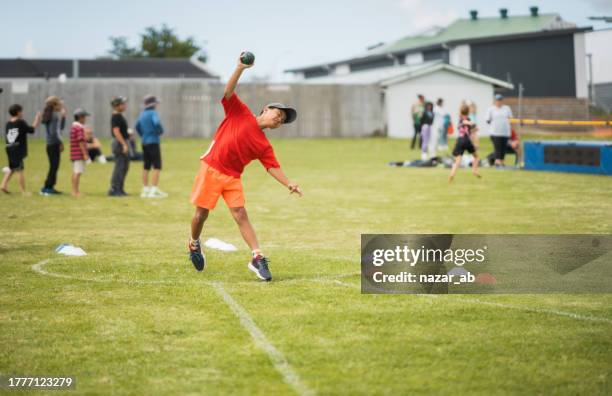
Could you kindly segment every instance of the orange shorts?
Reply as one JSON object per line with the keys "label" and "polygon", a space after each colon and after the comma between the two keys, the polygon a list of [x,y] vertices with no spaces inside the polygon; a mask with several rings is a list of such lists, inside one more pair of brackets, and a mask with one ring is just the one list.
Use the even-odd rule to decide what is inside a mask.
{"label": "orange shorts", "polygon": [[191,203],[197,206],[211,210],[215,207],[220,196],[222,196],[229,208],[244,207],[245,201],[243,187],[240,179],[222,173],[201,160],[201,167],[195,179],[190,199]]}

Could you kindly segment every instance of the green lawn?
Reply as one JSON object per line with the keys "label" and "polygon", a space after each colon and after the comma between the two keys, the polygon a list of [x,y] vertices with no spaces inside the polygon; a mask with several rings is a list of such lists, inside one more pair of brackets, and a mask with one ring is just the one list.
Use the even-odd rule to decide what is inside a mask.
{"label": "green lawn", "polygon": [[[82,178],[85,198],[0,195],[0,375],[76,375],[77,394],[321,394],[610,394],[612,390],[612,295],[490,295],[470,296],[360,295],[359,284],[360,233],[612,233],[612,179],[604,176],[483,169],[480,181],[463,169],[452,186],[447,183],[447,169],[390,168],[386,162],[416,156],[406,141],[379,139],[347,140],[274,140],[277,155],[287,174],[302,186],[304,198],[291,196],[255,162],[243,176],[249,213],[265,253],[270,257],[274,282],[259,283],[245,266],[250,255],[222,201],[206,223],[203,238],[216,237],[240,247],[234,254],[207,250],[208,265],[204,273],[195,273],[185,251],[193,209],[188,199],[200,154],[207,148],[208,140],[174,140],[163,142],[164,168],[161,187],[171,195],[165,200],[139,199],[141,163],[132,163],[126,190],[133,195],[123,199],[106,197],[112,164],[91,164]],[[26,167],[28,189],[35,192],[42,186],[47,166],[42,141],[31,141]],[[55,247],[64,241],[84,248],[89,256],[69,259],[54,253]],[[64,152],[57,189],[69,191],[70,164]],[[0,165],[6,165],[6,155],[2,151]],[[17,191],[16,181],[11,181],[10,190]],[[491,147],[484,141],[483,154]]]}

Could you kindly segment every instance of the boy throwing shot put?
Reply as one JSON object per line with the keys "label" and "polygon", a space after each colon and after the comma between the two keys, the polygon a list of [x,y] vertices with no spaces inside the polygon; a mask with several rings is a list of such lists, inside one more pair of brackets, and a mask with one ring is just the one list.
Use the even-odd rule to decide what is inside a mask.
{"label": "boy throwing shot put", "polygon": [[195,179],[190,201],[197,207],[191,223],[191,238],[188,245],[190,258],[196,270],[200,271],[204,269],[206,262],[201,246],[200,237],[203,225],[210,211],[214,209],[218,199],[222,196],[239,228],[242,236],[252,252],[252,258],[247,266],[252,271],[261,279],[269,282],[272,278],[268,265],[268,260],[261,251],[255,232],[249,220],[246,209],[243,188],[240,178],[245,166],[254,159],[259,160],[271,176],[288,188],[290,193],[297,193],[300,197],[302,193],[297,184],[290,181],[280,168],[271,145],[263,130],[277,128],[284,124],[293,122],[297,116],[296,110],[280,103],[271,103],[265,106],[258,116],[254,116],[234,92],[239,79],[245,69],[252,67],[254,58],[251,53],[242,53],[236,68],[226,85],[222,102],[226,116],[218,128],[211,144],[205,154],[201,156],[201,167]]}

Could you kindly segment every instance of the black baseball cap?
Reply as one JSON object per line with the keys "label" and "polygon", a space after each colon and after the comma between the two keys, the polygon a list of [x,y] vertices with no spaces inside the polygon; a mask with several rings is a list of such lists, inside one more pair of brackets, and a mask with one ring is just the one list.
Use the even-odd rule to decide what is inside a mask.
{"label": "black baseball cap", "polygon": [[123,96],[115,96],[117,97],[113,97],[111,101],[111,106],[114,107],[124,103],[127,103],[127,98]]}
{"label": "black baseball cap", "polygon": [[297,117],[297,111],[293,108],[285,105],[281,103],[274,102],[266,105],[267,108],[275,108],[283,111],[286,115],[285,119],[283,123],[286,124],[292,123]]}

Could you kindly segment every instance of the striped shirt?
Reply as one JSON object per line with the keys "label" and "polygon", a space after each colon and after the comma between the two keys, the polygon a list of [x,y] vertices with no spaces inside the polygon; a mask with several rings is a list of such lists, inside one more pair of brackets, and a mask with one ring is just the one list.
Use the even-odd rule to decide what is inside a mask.
{"label": "striped shirt", "polygon": [[72,161],[85,159],[83,152],[79,144],[81,142],[85,142],[84,126],[78,122],[74,121],[71,127],[70,134],[70,158]]}

